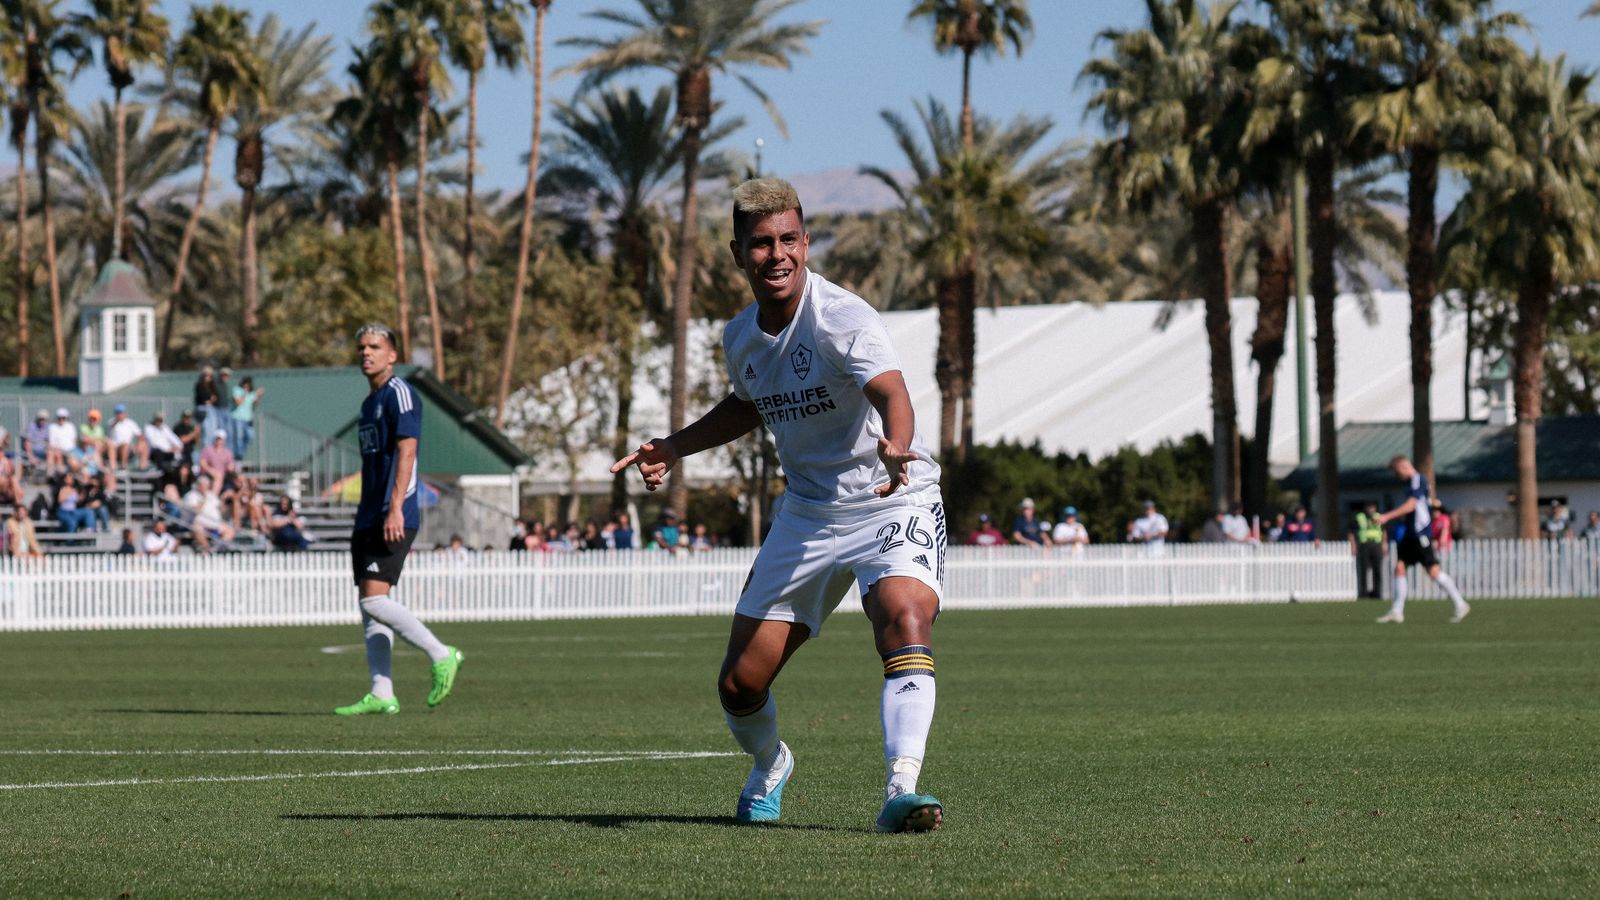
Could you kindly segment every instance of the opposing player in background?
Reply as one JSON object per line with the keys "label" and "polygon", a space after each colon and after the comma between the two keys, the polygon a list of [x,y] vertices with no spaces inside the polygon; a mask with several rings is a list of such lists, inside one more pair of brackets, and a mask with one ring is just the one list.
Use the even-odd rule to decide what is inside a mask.
{"label": "opposing player in background", "polygon": [[362,615],[371,685],[369,693],[356,703],[334,709],[337,715],[394,714],[400,710],[391,679],[392,646],[395,633],[428,655],[432,663],[432,685],[427,704],[434,707],[450,693],[464,656],[458,649],[441,643],[412,611],[388,596],[400,577],[403,564],[420,525],[418,449],[422,426],[420,398],[415,390],[392,372],[398,356],[396,335],[385,325],[369,324],[358,330],[359,366],[371,389],[361,408],[359,434],[362,457],[361,495],[351,541],[354,575]]}
{"label": "opposing player in background", "polygon": [[1432,543],[1429,526],[1430,520],[1429,487],[1427,481],[1405,455],[1396,455],[1389,467],[1406,485],[1407,498],[1401,505],[1377,517],[1380,527],[1394,522],[1393,535],[1396,545],[1396,563],[1393,582],[1393,597],[1390,611],[1377,619],[1378,623],[1401,624],[1404,620],[1404,609],[1408,590],[1407,571],[1410,566],[1421,565],[1452,601],[1454,611],[1450,623],[1459,623],[1469,614],[1470,608],[1451,577],[1443,572]]}
{"label": "opposing player in background", "polygon": [[651,440],[611,467],[614,473],[637,463],[648,489],[655,490],[680,458],[732,441],[764,425],[772,432],[788,483],[786,500],[760,550],[737,606],[718,686],[729,729],[755,763],[736,804],[738,820],[766,823],[780,818],[782,793],[795,768],[795,756],[780,736],[770,685],[792,654],[815,634],[855,580],[860,589],[883,665],[881,708],[887,786],[876,828],[890,832],[934,830],[943,821],[940,801],[916,790],[937,695],[930,632],[941,598],[946,537],[938,468],[921,446],[900,364],[880,318],[866,302],[805,269],[809,243],[800,202],[792,185],[777,179],[756,179],[734,190],[732,257],[748,279],[755,301],[726,325],[723,340],[732,392],[703,417],[673,435]]}

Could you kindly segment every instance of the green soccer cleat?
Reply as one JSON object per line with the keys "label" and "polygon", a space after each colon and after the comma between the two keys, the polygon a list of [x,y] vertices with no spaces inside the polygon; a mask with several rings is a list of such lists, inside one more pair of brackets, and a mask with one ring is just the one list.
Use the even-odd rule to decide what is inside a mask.
{"label": "green soccer cleat", "polygon": [[391,715],[399,713],[399,705],[396,698],[380,699],[369,693],[360,700],[353,704],[336,708],[333,713],[342,716],[355,716],[373,714],[382,714]]}
{"label": "green soccer cleat", "polygon": [[430,707],[436,706],[444,700],[452,690],[460,667],[464,660],[464,654],[453,646],[446,646],[447,656],[443,659],[432,664],[432,687],[426,701]]}

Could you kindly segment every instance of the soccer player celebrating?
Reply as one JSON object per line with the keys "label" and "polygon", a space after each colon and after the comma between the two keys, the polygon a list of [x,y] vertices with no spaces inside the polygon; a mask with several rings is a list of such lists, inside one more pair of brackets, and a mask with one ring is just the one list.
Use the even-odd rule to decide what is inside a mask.
{"label": "soccer player celebrating", "polygon": [[390,672],[392,645],[396,633],[432,659],[432,684],[427,705],[436,706],[450,693],[464,656],[458,649],[441,643],[413,612],[390,597],[420,524],[417,463],[422,424],[420,399],[415,390],[392,372],[398,356],[396,335],[384,324],[367,324],[358,331],[359,366],[371,389],[360,410],[359,436],[362,459],[361,493],[351,543],[354,575],[362,614],[372,690],[356,703],[334,709],[339,716],[399,713]]}
{"label": "soccer player celebrating", "polygon": [[1379,527],[1396,522],[1393,533],[1397,548],[1393,587],[1393,597],[1390,611],[1377,619],[1378,623],[1403,624],[1407,589],[1407,571],[1409,566],[1420,565],[1450,598],[1454,608],[1450,623],[1459,623],[1469,614],[1470,608],[1451,577],[1443,572],[1432,545],[1429,528],[1430,518],[1429,489],[1427,481],[1405,455],[1396,455],[1389,467],[1406,485],[1407,498],[1402,504],[1378,517]]}
{"label": "soccer player celebrating", "polygon": [[787,494],[739,599],[717,687],[728,725],[739,746],[755,760],[738,800],[735,817],[744,822],[772,822],[780,817],[782,793],[795,768],[795,756],[779,736],[777,710],[768,688],[791,655],[818,630],[855,580],[860,589],[883,664],[881,711],[888,784],[876,828],[885,832],[932,831],[943,821],[940,801],[916,790],[935,704],[935,673],[930,636],[941,598],[946,534],[937,467],[921,445],[901,368],[881,319],[865,301],[806,269],[809,240],[798,195],[789,183],[771,178],[748,181],[734,189],[732,257],[747,279],[756,301],[728,323],[722,337],[732,392],[699,420],[668,437],[652,439],[612,466],[613,474],[636,463],[649,490],[659,488],[671,468],[684,457],[734,440],[764,425],[772,432],[788,484]]}

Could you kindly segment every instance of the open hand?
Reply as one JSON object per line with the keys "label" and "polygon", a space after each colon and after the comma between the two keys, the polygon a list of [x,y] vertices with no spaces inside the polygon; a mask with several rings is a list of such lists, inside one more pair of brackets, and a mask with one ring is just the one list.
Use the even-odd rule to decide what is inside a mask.
{"label": "open hand", "polygon": [[637,465],[642,476],[647,490],[654,491],[664,482],[667,474],[679,458],[669,441],[664,438],[658,438],[640,445],[638,449],[613,464],[609,471],[614,475],[630,466]]}
{"label": "open hand", "polygon": [[905,467],[912,461],[923,460],[922,456],[909,450],[897,446],[886,438],[880,438],[878,444],[878,454],[889,474],[889,482],[874,489],[874,493],[880,496],[888,496],[901,486],[909,484],[909,477]]}

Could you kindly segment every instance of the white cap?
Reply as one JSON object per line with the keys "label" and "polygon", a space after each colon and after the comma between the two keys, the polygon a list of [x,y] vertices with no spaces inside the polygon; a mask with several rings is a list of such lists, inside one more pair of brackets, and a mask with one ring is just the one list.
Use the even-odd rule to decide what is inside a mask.
{"label": "white cap", "polygon": [[62,407],[56,410],[55,414],[57,418],[69,417],[69,412],[66,408]]}
{"label": "white cap", "polygon": [[222,429],[218,429],[213,432],[212,436],[213,440],[220,438],[227,438],[227,432]]}
{"label": "white cap", "polygon": [[1035,507],[1035,503],[1032,498],[1026,497],[1020,502],[1020,508],[1025,509],[1031,509]]}

